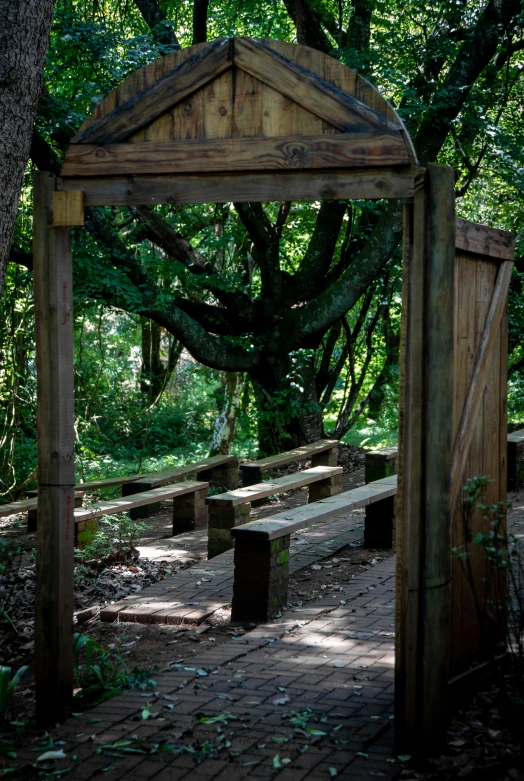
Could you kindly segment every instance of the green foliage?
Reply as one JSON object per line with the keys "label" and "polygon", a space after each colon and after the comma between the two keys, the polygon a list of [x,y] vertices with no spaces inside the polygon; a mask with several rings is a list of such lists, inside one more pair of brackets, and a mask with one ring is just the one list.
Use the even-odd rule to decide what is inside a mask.
{"label": "green foliage", "polygon": [[27,670],[28,666],[21,666],[11,679],[11,668],[7,666],[0,666],[0,716],[4,715],[15,691],[22,677]]}
{"label": "green foliage", "polygon": [[126,663],[119,651],[108,652],[103,649],[100,644],[88,635],[75,633],[73,637],[74,649],[74,666],[76,683],[79,690],[75,696],[75,700],[85,706],[108,699],[119,694],[126,688],[138,688],[144,691],[155,688],[156,684],[152,676],[159,668],[145,670],[134,667],[132,671],[128,670]]}

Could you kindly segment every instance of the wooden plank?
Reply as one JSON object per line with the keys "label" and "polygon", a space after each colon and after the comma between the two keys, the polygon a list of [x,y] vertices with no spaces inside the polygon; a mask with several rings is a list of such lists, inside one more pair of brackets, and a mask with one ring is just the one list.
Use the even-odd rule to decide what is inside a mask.
{"label": "wooden plank", "polygon": [[151,85],[136,93],[118,106],[110,113],[102,117],[86,128],[80,131],[73,139],[73,143],[104,143],[121,141],[153,120],[232,66],[230,54],[231,45],[229,40],[218,40],[209,44]]}
{"label": "wooden plank", "polygon": [[82,191],[59,192],[53,192],[53,224],[55,227],[62,226],[73,226],[84,225],[84,195]]}
{"label": "wooden plank", "polygon": [[39,483],[35,615],[35,670],[37,719],[40,725],[53,723],[65,715],[72,699],[73,683],[73,600],[74,536],[73,521],[74,499],[74,438],[72,265],[70,237],[70,228],[52,228],[55,177],[45,172],[37,172],[33,174],[34,194],[33,252],[37,369],[37,426]]}
{"label": "wooden plank", "polygon": [[135,482],[140,482],[142,481],[154,484],[155,487],[172,482],[182,477],[202,472],[206,472],[218,466],[224,465],[236,460],[236,457],[232,455],[217,455],[196,462],[162,471],[146,474],[139,477]]}
{"label": "wooden plank", "polygon": [[362,132],[372,130],[386,132],[401,133],[399,126],[365,104],[321,78],[315,73],[297,64],[268,46],[264,42],[249,38],[236,38],[234,42],[234,57],[235,65],[263,82],[273,89],[345,132]]}
{"label": "wooden plank", "polygon": [[317,440],[319,441],[302,446],[290,451],[283,452],[274,456],[267,457],[251,462],[241,464],[241,469],[248,471],[252,469],[256,471],[266,471],[274,467],[291,463],[302,460],[334,448],[338,446],[339,440]]}
{"label": "wooden plank", "polygon": [[420,670],[418,661],[420,627],[419,623],[421,592],[419,586],[422,577],[420,548],[421,544],[421,518],[423,511],[423,453],[424,435],[423,428],[424,356],[425,352],[424,331],[424,319],[426,248],[426,189],[421,187],[416,193],[413,203],[404,208],[402,308],[400,351],[398,488],[396,503],[396,550],[395,649],[395,740],[400,749],[411,751],[412,737],[417,732],[421,692],[417,692]]}
{"label": "wooden plank", "polygon": [[[260,539],[271,540],[295,532],[319,522],[323,522],[343,514],[346,514],[395,495],[397,490],[396,481],[396,475],[393,485],[390,478],[376,481],[364,487],[360,487],[314,503],[302,506],[256,521],[236,527],[231,528],[231,535],[235,537],[247,535]],[[391,481],[386,484],[385,480]]]}
{"label": "wooden plank", "polygon": [[18,513],[37,508],[37,499],[34,498],[27,499],[5,504],[0,506],[0,518],[2,518]]}
{"label": "wooden plank", "polygon": [[135,508],[181,496],[209,487],[207,482],[186,481],[173,485],[163,486],[126,497],[120,498],[110,501],[99,502],[96,506],[88,508],[79,508],[74,511],[74,521],[77,522],[98,518],[104,515],[115,514]]}
{"label": "wooden plank", "polygon": [[400,168],[396,170],[386,169],[374,169],[290,172],[280,173],[250,173],[243,176],[222,174],[209,175],[143,176],[104,178],[61,178],[58,184],[60,190],[80,189],[84,190],[86,206],[114,205],[148,205],[172,203],[225,203],[235,201],[248,201],[259,202],[289,200],[312,201],[321,200],[356,199],[412,198],[423,169],[415,168]]}
{"label": "wooden plank", "polygon": [[499,269],[488,315],[477,354],[468,392],[454,445],[451,476],[451,507],[454,509],[460,496],[462,478],[469,450],[474,433],[480,405],[486,384],[486,380],[489,369],[491,353],[506,306],[508,293],[513,267],[513,261],[503,261]]}
{"label": "wooden plank", "polygon": [[418,689],[423,688],[417,733],[427,746],[432,748],[445,738],[447,723],[447,689],[451,632],[450,482],[452,447],[451,421],[453,413],[454,375],[453,352],[454,322],[455,216],[454,172],[452,168],[429,164],[428,169],[428,233],[426,279],[425,345],[426,377],[424,400],[424,526],[422,530],[423,577],[418,586],[421,590],[420,617],[422,648],[418,663],[421,667]]}
{"label": "wooden plank", "polygon": [[513,260],[514,255],[515,237],[513,233],[478,224],[459,218],[456,222],[456,248],[477,255],[486,256],[492,259]]}
{"label": "wooden plank", "polygon": [[[263,139],[203,139],[184,141],[140,142],[129,144],[112,144],[102,145],[78,144],[70,146],[62,168],[62,176],[110,176],[128,174],[177,174],[210,172],[287,170],[402,166],[410,164],[403,145],[398,137],[373,133],[363,133],[356,135],[348,134],[269,138]],[[67,193],[55,193],[59,197],[65,197]]]}
{"label": "wooden plank", "polygon": [[317,466],[291,475],[287,475],[277,479],[263,482],[210,497],[205,500],[208,505],[233,507],[270,496],[279,493],[300,488],[343,473],[343,467],[337,467]]}

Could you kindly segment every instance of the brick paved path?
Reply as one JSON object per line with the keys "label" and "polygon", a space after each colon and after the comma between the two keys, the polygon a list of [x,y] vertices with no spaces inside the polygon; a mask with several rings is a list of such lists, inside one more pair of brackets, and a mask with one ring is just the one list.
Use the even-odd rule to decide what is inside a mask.
{"label": "brick paved path", "polygon": [[[277,778],[283,781],[318,780],[339,776],[344,779],[396,778],[401,766],[392,762],[393,653],[394,641],[394,559],[389,559],[356,577],[343,593],[331,595],[286,612],[285,617],[192,658],[190,667],[179,665],[157,676],[156,692],[129,691],[54,729],[53,738],[60,741],[68,759],[52,763],[53,769],[72,768],[66,777],[81,781],[94,778],[170,781],[186,778],[196,781]],[[38,755],[28,749],[19,753],[18,762],[33,763]]]}
{"label": "brick paved path", "polygon": [[[120,620],[144,623],[167,623],[171,624],[190,623],[199,624],[214,612],[231,602],[233,586],[233,551],[229,551],[212,559],[180,572],[101,610],[101,620],[114,620],[118,614]],[[292,536],[290,548],[290,574],[295,572],[333,553],[349,544],[357,544],[361,541],[364,513],[357,511],[335,521],[317,524]],[[198,532],[156,541],[153,548],[140,549],[141,555],[145,552],[148,558],[162,558],[162,551],[167,551],[179,559],[184,556],[198,558],[197,552],[201,546],[207,547],[207,531]]]}

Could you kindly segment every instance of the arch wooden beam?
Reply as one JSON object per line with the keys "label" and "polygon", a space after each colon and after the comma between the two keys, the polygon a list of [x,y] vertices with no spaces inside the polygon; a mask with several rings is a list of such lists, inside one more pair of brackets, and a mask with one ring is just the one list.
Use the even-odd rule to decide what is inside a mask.
{"label": "arch wooden beam", "polygon": [[258,138],[177,141],[141,142],[102,145],[76,144],[70,147],[62,169],[62,176],[101,176],[135,174],[203,173],[214,172],[290,170],[398,166],[408,166],[410,161],[400,134],[393,135],[376,132],[262,139]]}
{"label": "arch wooden beam", "polygon": [[137,93],[131,98],[75,136],[72,143],[115,143],[128,137],[192,93],[197,90],[232,66],[233,62],[231,57],[232,41],[223,39],[210,44],[147,88]]}
{"label": "arch wooden beam", "polygon": [[236,66],[346,133],[371,132],[375,131],[385,134],[400,134],[403,130],[402,126],[390,121],[360,101],[319,76],[282,55],[260,41],[248,38],[235,38],[234,61]]}

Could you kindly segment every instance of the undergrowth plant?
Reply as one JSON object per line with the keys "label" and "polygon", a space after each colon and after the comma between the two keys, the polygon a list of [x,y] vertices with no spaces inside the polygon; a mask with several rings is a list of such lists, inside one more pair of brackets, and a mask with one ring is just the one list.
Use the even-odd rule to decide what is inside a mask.
{"label": "undergrowth plant", "polygon": [[11,679],[11,667],[7,666],[0,666],[0,716],[3,716],[22,677],[27,670],[28,666],[21,666]]}
{"label": "undergrowth plant", "polygon": [[124,560],[136,550],[136,545],[141,533],[147,527],[144,523],[131,519],[127,513],[122,513],[116,516],[104,516],[100,519],[98,531],[91,542],[84,549],[75,551],[77,563],[77,576],[86,575],[84,566],[86,562],[103,559],[114,554],[117,561]]}
{"label": "undergrowth plant", "polygon": [[75,701],[87,706],[103,701],[119,694],[126,688],[155,689],[156,683],[151,677],[159,668],[141,669],[135,666],[132,670],[128,669],[126,662],[117,648],[112,652],[104,650],[100,644],[88,635],[75,632],[73,639],[74,647],[74,667],[77,690],[75,697]]}
{"label": "undergrowth plant", "polygon": [[[515,534],[508,533],[506,523],[507,511],[510,506],[506,501],[487,505],[485,498],[485,492],[490,481],[487,476],[470,478],[464,488],[461,509],[465,544],[459,548],[453,548],[452,554],[461,561],[472,594],[487,657],[497,657],[502,654],[506,662],[502,676],[502,684],[509,704],[519,712],[521,721],[524,714],[524,540]],[[486,575],[482,583],[483,594],[479,593],[478,582],[474,575],[471,557],[473,546],[482,549],[485,557]],[[473,519],[477,511],[481,513],[483,529],[477,532],[473,531]]]}

